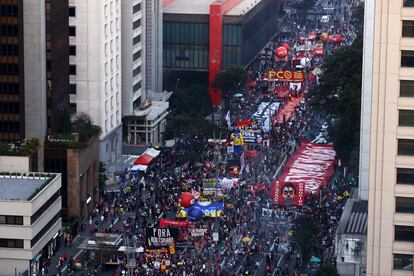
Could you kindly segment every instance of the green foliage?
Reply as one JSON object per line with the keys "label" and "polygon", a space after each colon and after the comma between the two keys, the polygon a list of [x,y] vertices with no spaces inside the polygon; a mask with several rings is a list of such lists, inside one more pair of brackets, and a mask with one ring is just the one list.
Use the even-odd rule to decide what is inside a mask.
{"label": "green foliage", "polygon": [[167,121],[167,126],[165,134],[165,139],[171,139],[177,137],[182,134],[202,134],[200,133],[208,134],[214,131],[219,132],[218,127],[204,120],[205,117],[213,112],[213,108],[210,99],[207,88],[199,85],[194,85],[188,88],[179,90],[174,93],[170,101],[171,112],[168,116]]}
{"label": "green foliage", "polygon": [[233,66],[223,70],[218,73],[215,78],[211,85],[212,88],[217,91],[220,90],[222,91],[222,95],[225,101],[229,98],[232,97],[233,93],[239,89],[244,87],[247,83],[248,79],[248,74],[246,70],[241,66]]}
{"label": "green foliage", "polygon": [[319,276],[339,276],[339,274],[337,269],[335,265],[327,263],[328,264],[322,264],[317,270],[316,275]]}
{"label": "green foliage", "polygon": [[33,138],[26,141],[26,142],[21,145],[20,150],[22,154],[27,155],[31,155],[36,152],[39,146],[39,140],[35,138]]}
{"label": "green foliage", "polygon": [[334,54],[327,58],[326,62],[323,67],[324,74],[320,77],[320,86],[316,87],[312,92],[312,103],[314,108],[325,114],[332,119],[328,131],[338,155],[346,164],[350,165],[353,170],[357,170],[358,166],[359,143],[361,94],[362,76],[362,37],[358,37],[350,47],[344,47],[337,50]]}
{"label": "green foliage", "polygon": [[192,116],[205,116],[213,111],[213,110],[207,88],[202,86],[198,84],[196,84],[188,88],[180,89],[174,92],[170,100],[170,107],[172,112],[176,114],[180,114]]}
{"label": "green foliage", "polygon": [[293,240],[299,244],[301,252],[302,258],[303,260],[307,260],[311,257],[312,249],[314,242],[314,238],[319,232],[319,228],[313,221],[312,217],[308,216],[300,216],[295,220],[296,228],[293,234]]}
{"label": "green foliage", "polygon": [[[81,113],[72,121],[69,118],[65,113],[62,129],[61,127],[62,132],[58,133],[53,136],[53,140],[47,142],[50,144],[48,145],[53,147],[72,148],[80,148],[85,147],[88,140],[92,137],[101,133],[101,128],[98,126],[93,124],[90,118],[87,114]],[[80,139],[76,142],[74,133],[78,133]]]}
{"label": "green foliage", "polygon": [[105,163],[104,163],[100,161],[99,164],[99,190],[103,191],[107,180],[108,180],[108,177],[106,175],[106,171],[107,171]]}

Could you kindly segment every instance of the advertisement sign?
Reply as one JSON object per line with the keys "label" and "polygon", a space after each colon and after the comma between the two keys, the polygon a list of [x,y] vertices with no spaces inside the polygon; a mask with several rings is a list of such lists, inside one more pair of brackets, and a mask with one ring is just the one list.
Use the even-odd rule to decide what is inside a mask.
{"label": "advertisement sign", "polygon": [[298,82],[303,82],[304,80],[304,72],[300,71],[279,70],[278,70],[269,70],[267,74],[267,79],[270,80],[288,81],[291,82],[291,81]]}
{"label": "advertisement sign", "polygon": [[174,245],[174,241],[178,238],[179,234],[178,235],[178,230],[173,228],[158,228],[155,227],[151,228],[147,228],[146,230],[147,248],[152,249],[164,248],[168,248],[173,245]]}

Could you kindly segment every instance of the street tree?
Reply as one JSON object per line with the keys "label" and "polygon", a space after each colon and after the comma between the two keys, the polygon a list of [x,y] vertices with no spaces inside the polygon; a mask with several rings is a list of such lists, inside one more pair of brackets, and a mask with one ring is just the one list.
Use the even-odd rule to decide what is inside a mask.
{"label": "street tree", "polygon": [[316,276],[339,276],[338,270],[337,269],[335,265],[330,263],[326,263],[328,264],[323,264],[317,269]]}
{"label": "street tree", "polygon": [[216,91],[221,90],[223,99],[225,103],[226,107],[229,107],[229,100],[233,95],[234,92],[246,86],[248,79],[248,74],[246,70],[241,66],[233,66],[219,72],[215,77],[211,85],[212,88]]}
{"label": "street tree", "polygon": [[215,131],[218,133],[218,127],[205,120],[205,117],[213,112],[213,109],[207,87],[202,86],[197,84],[185,89],[180,89],[175,92],[170,100],[170,113],[167,118],[167,126],[165,134],[165,139],[172,139],[184,134],[194,135],[201,134],[209,135]]}
{"label": "street tree", "polygon": [[320,112],[325,114],[331,119],[328,131],[335,148],[339,157],[354,170],[358,169],[359,147],[361,95],[362,75],[362,37],[358,37],[350,47],[344,47],[339,49],[332,55],[328,57],[323,67],[323,74],[320,79],[320,85],[314,88],[311,101],[314,108]]}
{"label": "street tree", "polygon": [[319,232],[319,227],[315,223],[312,218],[312,217],[303,215],[305,216],[299,216],[295,221],[296,228],[293,233],[293,240],[299,245],[302,259],[305,263],[309,259],[312,253],[312,249],[314,245],[315,239]]}

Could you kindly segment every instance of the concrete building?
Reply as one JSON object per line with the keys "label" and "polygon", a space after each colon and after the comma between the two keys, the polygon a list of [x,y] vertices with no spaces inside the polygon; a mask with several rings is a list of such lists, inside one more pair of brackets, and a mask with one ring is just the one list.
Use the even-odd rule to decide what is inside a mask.
{"label": "concrete building", "polygon": [[162,144],[162,134],[165,128],[168,103],[158,99],[163,97],[162,90],[162,14],[161,1],[142,0],[128,0],[122,2],[122,105],[122,109],[124,128],[124,142],[128,145],[140,145],[145,146],[149,144],[158,145]]}
{"label": "concrete building", "polygon": [[62,226],[61,213],[62,200],[60,195],[61,187],[61,178],[60,174],[22,174],[6,175],[3,173],[0,177],[0,259],[0,275],[20,275],[24,273],[31,275],[39,270],[39,263],[53,255],[60,245],[59,240],[60,230]]}
{"label": "concrete building", "polygon": [[122,80],[121,57],[121,0],[69,0],[69,25],[70,63],[69,69],[70,81],[70,107],[73,113],[85,113],[89,115],[94,123],[100,126],[102,130],[100,137],[100,160],[110,165],[121,157],[122,145],[121,100],[121,84]]}
{"label": "concrete building", "polygon": [[145,71],[145,42],[144,37],[145,25],[143,24],[144,18],[144,6],[142,0],[129,0],[121,2],[121,11],[122,46],[122,115],[129,115],[140,106],[142,101],[145,101]]}
{"label": "concrete building", "polygon": [[62,115],[68,107],[68,99],[65,95],[68,89],[68,80],[67,76],[68,64],[68,40],[67,13],[68,9],[67,0],[47,0],[43,1],[37,0],[0,0],[0,94],[1,98],[0,113],[0,141],[9,142],[20,142],[26,138],[37,138],[42,142],[47,133],[56,132],[61,124]]}
{"label": "concrete building", "polygon": [[343,210],[341,218],[336,232],[335,245],[336,260],[338,271],[341,276],[365,275],[366,253],[367,227],[368,203],[366,200],[359,200],[355,198],[352,198],[347,200],[346,204]]}
{"label": "concrete building", "polygon": [[[198,72],[208,78],[210,84],[221,69],[236,65],[247,65],[254,59],[257,54],[276,33],[278,24],[277,19],[284,0],[201,0],[196,2],[189,0],[170,0],[164,1],[163,28],[163,63],[165,83],[166,87],[172,90],[179,84],[179,79],[193,78],[194,72]],[[215,105],[219,99],[219,95],[214,96],[214,91],[210,90]]]}
{"label": "concrete building", "polygon": [[65,222],[72,223],[72,233],[76,233],[80,225],[78,223],[89,217],[89,215],[98,202],[99,164],[99,140],[97,134],[84,141],[72,141],[50,140],[46,141],[45,148],[45,170],[52,172],[59,172],[62,176],[62,217]]}
{"label": "concrete building", "polygon": [[365,2],[365,16],[362,108],[360,170],[361,199],[368,199],[367,265],[366,270],[366,275],[413,275],[414,239],[414,0],[371,0]]}

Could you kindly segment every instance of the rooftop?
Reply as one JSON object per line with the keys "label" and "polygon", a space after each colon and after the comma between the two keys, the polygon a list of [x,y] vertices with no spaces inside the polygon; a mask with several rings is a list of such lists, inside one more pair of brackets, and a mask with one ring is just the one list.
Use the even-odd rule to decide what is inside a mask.
{"label": "rooftop", "polygon": [[361,200],[359,201],[355,201],[352,207],[352,210],[348,221],[345,229],[345,233],[352,234],[367,234],[367,224],[368,206],[368,202],[365,200]]}
{"label": "rooftop", "polygon": [[151,101],[151,105],[145,109],[143,110],[139,110],[135,111],[135,116],[145,116],[147,121],[154,120],[158,117],[163,113],[167,111],[169,107],[169,103],[168,102],[160,101]]}
{"label": "rooftop", "polygon": [[180,14],[209,14],[210,8],[210,4],[216,1],[214,0],[176,0],[174,1],[173,1],[163,9],[164,14],[165,13]]}
{"label": "rooftop", "polygon": [[[177,14],[190,14],[194,15],[195,14],[208,15],[210,12],[210,5],[218,0],[175,0],[173,1],[168,1],[168,4],[164,8],[164,13]],[[262,1],[260,0],[242,0],[242,2],[229,11],[226,15],[237,16],[245,15],[249,11]]]}
{"label": "rooftop", "polygon": [[44,185],[50,182],[49,179],[53,178],[49,175],[50,176],[44,175],[43,177],[39,176],[35,176],[32,174],[28,174],[32,176],[15,175],[0,175],[0,200],[20,200],[25,201],[30,200],[42,189]]}
{"label": "rooftop", "polygon": [[226,15],[235,16],[239,16],[244,15],[249,11],[255,7],[255,6],[261,2],[261,0],[243,0],[242,2],[228,12]]}

